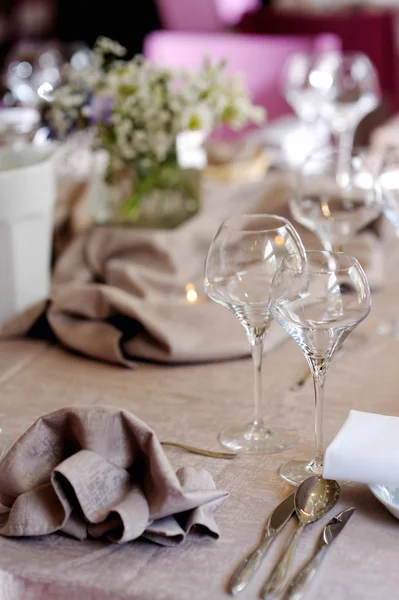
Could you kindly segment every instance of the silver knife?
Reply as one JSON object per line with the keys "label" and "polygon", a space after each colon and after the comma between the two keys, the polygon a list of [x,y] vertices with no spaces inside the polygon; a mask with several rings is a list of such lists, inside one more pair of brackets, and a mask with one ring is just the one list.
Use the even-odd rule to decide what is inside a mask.
{"label": "silver knife", "polygon": [[269,517],[261,540],[257,547],[247,556],[243,560],[238,566],[231,578],[228,585],[228,591],[233,595],[235,595],[244,589],[260,565],[271,543],[284,526],[295,513],[295,508],[294,501],[295,493],[293,493],[276,507]]}
{"label": "silver knife", "polygon": [[343,511],[332,518],[324,528],[317,544],[315,552],[311,558],[300,570],[291,581],[284,600],[300,600],[303,596],[305,589],[314,577],[318,567],[322,560],[326,550],[331,544],[342,530],[356,509],[352,507]]}

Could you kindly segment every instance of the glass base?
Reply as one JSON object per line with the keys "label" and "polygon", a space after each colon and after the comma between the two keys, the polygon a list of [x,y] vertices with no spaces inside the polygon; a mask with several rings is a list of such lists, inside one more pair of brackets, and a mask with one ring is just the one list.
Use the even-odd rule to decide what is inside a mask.
{"label": "glass base", "polygon": [[390,337],[388,338],[399,340],[399,320],[395,319],[395,320],[380,324],[377,329],[378,335],[385,337]]}
{"label": "glass base", "polygon": [[281,465],[279,469],[279,476],[285,481],[295,486],[299,486],[306,479],[314,475],[322,475],[322,468],[314,465],[313,461],[296,460],[292,460]]}
{"label": "glass base", "polygon": [[222,431],[219,436],[219,440],[221,444],[230,450],[240,453],[255,454],[268,454],[281,452],[294,446],[298,439],[298,434],[295,429],[285,428],[274,428],[270,429],[265,427],[257,426],[252,423],[246,425],[229,428]]}

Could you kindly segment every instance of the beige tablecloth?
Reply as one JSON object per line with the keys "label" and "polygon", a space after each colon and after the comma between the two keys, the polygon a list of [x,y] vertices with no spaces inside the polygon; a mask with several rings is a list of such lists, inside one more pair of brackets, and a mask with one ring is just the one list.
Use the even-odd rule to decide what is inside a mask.
{"label": "beige tablecloth", "polygon": [[[229,491],[229,499],[217,515],[221,535],[218,541],[192,538],[178,548],[161,548],[149,542],[132,542],[122,547],[102,541],[77,541],[60,534],[28,539],[0,538],[0,597],[15,600],[207,600],[227,600],[226,582],[238,560],[254,545],[270,512],[293,489],[279,478],[276,470],[283,461],[293,458],[310,458],[313,448],[313,395],[310,381],[300,392],[289,392],[289,386],[303,371],[306,363],[300,350],[290,338],[282,346],[265,355],[263,381],[266,419],[272,414],[276,424],[294,425],[298,430],[300,439],[297,446],[283,453],[263,456],[242,456],[232,461],[215,460],[168,448],[168,456],[175,469],[184,466],[203,467],[211,473],[218,488]],[[154,429],[160,439],[172,439],[214,449],[218,448],[217,436],[222,427],[251,419],[253,406],[252,391],[253,373],[250,359],[175,367],[145,364],[133,371],[77,356],[49,343],[30,340],[0,341],[0,422],[4,446],[10,444],[40,415],[67,405],[87,405],[104,404],[127,408]],[[306,595],[306,600],[376,600],[397,597],[399,586],[397,559],[399,551],[399,524],[363,485],[351,484],[343,488],[337,511],[353,505],[358,510],[327,554],[317,578]],[[352,409],[399,415],[399,375],[398,368],[399,342],[378,337],[374,330],[379,320],[398,313],[399,281],[397,274],[398,248],[392,244],[386,253],[385,286],[373,294],[373,311],[357,332],[371,336],[333,364],[327,377],[325,409],[325,441],[330,442]],[[261,585],[294,527],[293,519],[273,544],[261,571],[240,597],[244,600],[256,598]],[[295,557],[295,568],[309,555],[328,515],[323,521],[306,527]],[[237,188],[235,201],[245,207],[245,188]]]}

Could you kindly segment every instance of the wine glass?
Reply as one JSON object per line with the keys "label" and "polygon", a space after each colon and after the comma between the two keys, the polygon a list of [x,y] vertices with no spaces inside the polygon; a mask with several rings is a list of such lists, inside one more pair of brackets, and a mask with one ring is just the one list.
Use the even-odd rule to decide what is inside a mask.
{"label": "wine glass", "polygon": [[344,341],[360,322],[366,318],[371,309],[371,294],[366,276],[358,261],[353,256],[339,252],[330,252],[323,250],[306,251],[305,257],[299,253],[288,257],[283,260],[274,278],[270,295],[270,310],[273,317],[291,335],[303,352],[313,376],[315,399],[315,456],[311,461],[295,460],[282,464],[278,472],[283,479],[298,486],[305,478],[315,474],[321,475],[323,467],[323,413],[324,387],[327,370],[332,360]]}
{"label": "wine glass", "polygon": [[295,113],[305,122],[315,122],[318,118],[328,125],[332,135],[336,137],[339,146],[343,148],[352,147],[356,128],[362,119],[379,105],[380,97],[380,91],[377,71],[368,57],[363,53],[351,51],[327,50],[322,50],[307,53],[303,52],[294,53],[288,57],[283,69],[283,93],[287,101],[292,107]]}
{"label": "wine glass", "polygon": [[324,249],[328,251],[341,250],[354,238],[356,234],[377,218],[382,212],[382,205],[380,189],[369,161],[361,150],[355,148],[348,151],[349,159],[346,164],[346,169],[342,170],[340,150],[336,148],[323,148],[310,154],[298,172],[295,188],[290,200],[290,211],[296,221],[314,233],[319,239]]}
{"label": "wine glass", "polygon": [[308,74],[310,85],[317,97],[317,101],[312,100],[317,107],[318,114],[329,127],[338,147],[342,168],[346,169],[346,164],[350,158],[350,151],[353,146],[356,129],[362,119],[379,105],[380,99],[380,92],[377,71],[368,57],[361,52],[349,51],[335,51],[333,52],[322,52],[317,55]]}
{"label": "wine glass", "polygon": [[[289,123],[291,133],[283,147],[283,151],[293,166],[297,166],[302,162],[304,154],[318,148],[331,145],[331,134],[329,126],[321,119],[318,108],[319,95],[310,82],[309,76],[318,52],[294,52],[289,55],[283,66],[281,84],[281,92],[287,102],[291,107],[297,118],[294,122],[292,117],[286,117],[287,127]],[[278,142],[282,144],[283,139]]]}
{"label": "wine glass", "polygon": [[320,119],[320,112],[317,105],[320,98],[318,91],[312,85],[310,75],[318,58],[318,53],[300,52],[294,52],[288,56],[283,68],[282,85],[282,92],[286,100],[300,120],[306,123],[314,123]]}
{"label": "wine glass", "polygon": [[254,416],[251,422],[223,430],[219,437],[222,444],[235,452],[254,453],[271,453],[281,451],[294,445],[297,439],[297,431],[287,428],[271,428],[263,421],[261,407],[262,398],[261,381],[262,356],[265,337],[272,320],[269,308],[269,293],[273,277],[283,257],[293,253],[304,255],[304,249],[299,236],[293,226],[283,217],[265,214],[245,214],[231,217],[222,223],[212,242],[206,259],[205,270],[205,290],[209,298],[227,308],[237,317],[244,328],[250,344],[253,359],[254,373],[254,395],[255,405]]}
{"label": "wine glass", "polygon": [[[392,225],[394,229],[396,237],[399,238],[399,148],[395,147],[389,147],[380,158],[380,162],[378,175],[382,193],[384,215]],[[376,331],[381,335],[393,338],[399,340],[399,317],[390,321],[380,324]]]}

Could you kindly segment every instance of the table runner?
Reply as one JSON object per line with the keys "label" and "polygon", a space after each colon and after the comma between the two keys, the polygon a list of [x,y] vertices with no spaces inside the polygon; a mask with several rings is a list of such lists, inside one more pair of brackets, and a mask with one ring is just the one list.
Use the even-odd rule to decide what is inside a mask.
{"label": "table runner", "polygon": [[[228,216],[245,212],[279,214],[292,220],[287,203],[293,186],[288,173],[269,173],[265,180],[248,183],[221,184],[205,179],[201,212],[178,228],[171,230],[147,230],[131,228],[91,227],[76,237],[59,258],[54,271],[50,303],[44,302],[13,319],[0,330],[3,336],[30,335],[35,337],[56,339],[66,347],[97,359],[133,367],[137,358],[169,363],[183,363],[230,359],[248,355],[250,348],[242,327],[231,313],[208,299],[203,292],[203,277],[205,258],[213,236],[222,221]],[[384,277],[381,259],[381,244],[382,230],[378,230],[380,238],[370,230],[363,233],[346,251],[353,252],[365,267],[372,287],[380,286]],[[286,334],[273,323],[265,344],[266,350],[270,350],[283,340]],[[300,233],[307,248],[320,246],[315,236],[300,227]],[[186,285],[197,289],[198,299],[191,303],[186,297]]]}

